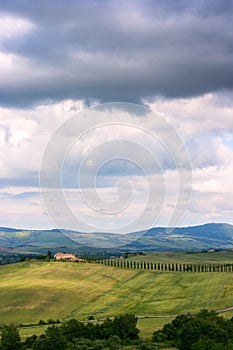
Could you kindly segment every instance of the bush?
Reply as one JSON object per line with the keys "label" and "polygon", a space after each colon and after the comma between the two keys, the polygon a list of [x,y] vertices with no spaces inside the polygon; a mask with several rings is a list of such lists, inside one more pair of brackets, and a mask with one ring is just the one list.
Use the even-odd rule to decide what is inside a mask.
{"label": "bush", "polygon": [[44,322],[46,321],[40,320],[38,321],[38,325],[46,325],[48,323]]}
{"label": "bush", "polygon": [[157,346],[152,342],[143,342],[143,344],[142,342],[138,348],[140,350],[153,350],[157,349]]}
{"label": "bush", "polygon": [[92,315],[91,314],[88,318],[88,320],[94,320],[94,316]]}
{"label": "bush", "polygon": [[122,346],[120,338],[118,336],[114,335],[115,336],[110,337],[108,341],[107,340],[107,345],[109,348],[109,350],[118,350],[122,349]]}

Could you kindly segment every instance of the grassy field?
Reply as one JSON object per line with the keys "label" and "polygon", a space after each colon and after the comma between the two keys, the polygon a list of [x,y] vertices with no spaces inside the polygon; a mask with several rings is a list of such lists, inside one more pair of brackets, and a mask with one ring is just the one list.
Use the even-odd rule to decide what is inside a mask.
{"label": "grassy field", "polygon": [[137,326],[140,331],[140,335],[142,338],[150,340],[154,332],[162,328],[165,324],[169,323],[174,319],[172,318],[146,318],[144,319],[138,319]]}
{"label": "grassy field", "polygon": [[211,253],[200,253],[188,254],[185,252],[165,252],[147,253],[146,255],[131,257],[127,260],[151,262],[170,263],[198,263],[196,264],[203,263],[209,263],[213,264],[213,263],[217,264],[219,263],[224,264],[233,263],[233,250],[229,250],[227,251],[223,251]]}
{"label": "grassy field", "polygon": [[21,338],[23,341],[27,337],[34,335],[34,334],[38,336],[44,333],[46,330],[48,326],[47,325],[45,326],[34,326],[21,328],[19,329]]}
{"label": "grassy field", "polygon": [[187,311],[196,312],[202,308],[217,309],[233,306],[233,273],[190,273],[160,272],[116,268],[102,265],[83,263],[31,262],[0,266],[0,298],[1,302],[0,317],[0,323],[14,322],[19,323],[35,323],[40,320],[57,319],[63,320],[75,317],[81,320],[91,315],[97,318],[109,316],[130,311],[138,315],[171,315],[183,313]]}

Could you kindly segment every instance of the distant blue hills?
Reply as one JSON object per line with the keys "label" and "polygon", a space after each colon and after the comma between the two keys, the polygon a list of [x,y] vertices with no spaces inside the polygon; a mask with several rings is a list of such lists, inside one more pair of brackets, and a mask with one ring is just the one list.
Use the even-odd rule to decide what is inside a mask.
{"label": "distant blue hills", "polygon": [[28,230],[0,227],[0,248],[4,250],[13,250],[19,252],[42,252],[48,249],[55,250],[68,250],[72,251],[79,250],[84,250],[89,247],[94,249],[140,251],[168,251],[187,250],[222,249],[233,249],[233,225],[222,223],[210,223],[202,225],[176,228],[170,233],[167,233],[166,228],[162,227],[156,227],[143,231],[126,234],[100,233],[87,233],[65,230],[54,229],[52,230]]}

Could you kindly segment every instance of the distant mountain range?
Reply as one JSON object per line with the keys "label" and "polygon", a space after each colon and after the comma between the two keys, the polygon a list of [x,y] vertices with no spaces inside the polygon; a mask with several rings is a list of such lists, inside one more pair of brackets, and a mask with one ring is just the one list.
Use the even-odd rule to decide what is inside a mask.
{"label": "distant mountain range", "polygon": [[19,252],[44,252],[49,249],[53,251],[61,250],[64,251],[84,251],[88,249],[94,251],[98,250],[121,251],[158,251],[195,250],[199,250],[215,248],[220,249],[226,249],[233,248],[233,225],[220,223],[210,223],[208,224],[190,227],[176,228],[170,233],[166,233],[166,228],[160,227],[138,232],[133,232],[129,234],[95,233],[85,233],[73,231],[61,231],[57,229],[49,230],[28,230],[0,227],[0,249],[5,250],[11,250]]}

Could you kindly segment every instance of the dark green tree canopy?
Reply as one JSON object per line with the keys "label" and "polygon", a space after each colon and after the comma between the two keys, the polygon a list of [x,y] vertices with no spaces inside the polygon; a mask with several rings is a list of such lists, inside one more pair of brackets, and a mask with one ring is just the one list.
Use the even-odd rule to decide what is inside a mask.
{"label": "dark green tree canopy", "polygon": [[203,310],[196,315],[185,315],[179,316],[169,324],[165,325],[162,330],[153,333],[152,341],[160,343],[168,341],[169,342],[180,350],[223,350],[221,349],[229,350],[233,349],[233,319],[227,320],[220,316],[218,316],[216,312],[212,311]]}
{"label": "dark green tree canopy", "polygon": [[1,333],[1,344],[0,349],[3,350],[17,350],[21,349],[21,340],[18,329],[12,324],[3,327]]}

